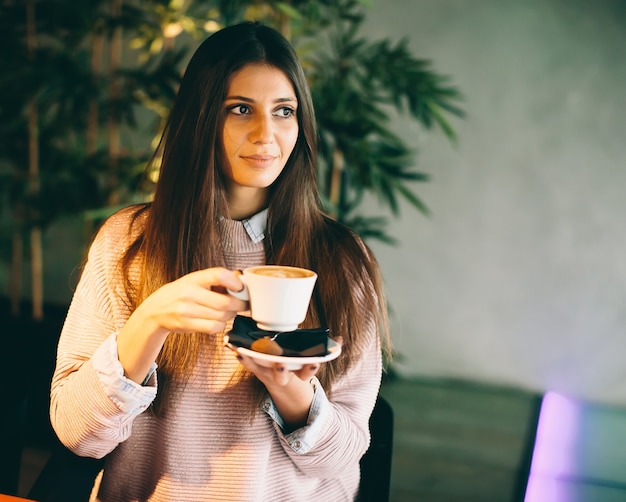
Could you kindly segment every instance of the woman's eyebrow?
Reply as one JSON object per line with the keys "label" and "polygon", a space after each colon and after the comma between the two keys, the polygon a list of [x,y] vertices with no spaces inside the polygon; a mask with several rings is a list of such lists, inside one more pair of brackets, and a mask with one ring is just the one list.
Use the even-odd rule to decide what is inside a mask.
{"label": "woman's eyebrow", "polygon": [[[234,95],[232,96],[227,96],[224,100],[229,101],[233,100],[236,101],[241,101],[249,103],[255,103],[254,99],[244,96]],[[292,102],[297,102],[297,97],[281,97],[283,98],[278,98],[274,100],[275,103]]]}

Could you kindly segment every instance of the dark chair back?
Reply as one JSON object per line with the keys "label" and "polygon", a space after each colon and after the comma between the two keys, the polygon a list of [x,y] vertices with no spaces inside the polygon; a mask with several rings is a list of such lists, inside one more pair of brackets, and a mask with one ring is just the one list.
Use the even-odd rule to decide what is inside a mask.
{"label": "dark chair back", "polygon": [[59,444],[54,451],[36,480],[28,495],[29,499],[36,500],[40,502],[84,502],[88,500],[93,487],[96,476],[104,464],[104,460],[81,457],[74,454]]}
{"label": "dark chair back", "polygon": [[359,502],[389,502],[393,441],[393,411],[389,403],[379,395],[370,420],[371,443],[369,448],[361,460],[361,479],[359,491]]}

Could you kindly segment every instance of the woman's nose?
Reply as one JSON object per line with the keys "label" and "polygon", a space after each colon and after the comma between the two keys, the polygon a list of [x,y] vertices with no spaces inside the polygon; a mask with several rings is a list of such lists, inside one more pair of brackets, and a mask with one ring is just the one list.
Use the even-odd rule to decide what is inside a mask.
{"label": "woman's nose", "polygon": [[250,133],[250,140],[254,143],[258,143],[262,144],[267,143],[271,143],[273,140],[273,133],[274,135],[271,119],[271,117],[259,116],[253,121],[253,126]]}

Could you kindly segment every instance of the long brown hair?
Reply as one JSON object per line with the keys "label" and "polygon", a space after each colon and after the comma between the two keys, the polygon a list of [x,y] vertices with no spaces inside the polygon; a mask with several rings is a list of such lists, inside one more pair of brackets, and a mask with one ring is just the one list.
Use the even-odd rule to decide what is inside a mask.
{"label": "long brown hair", "polygon": [[[360,339],[367,328],[366,322],[375,322],[380,329],[381,348],[388,356],[390,347],[382,283],[377,263],[368,249],[349,229],[325,216],[322,210],[316,182],[316,166],[317,132],[312,101],[303,70],[291,45],[279,32],[257,23],[246,22],[216,32],[201,44],[189,62],[157,153],[162,153],[160,176],[143,231],[125,255],[122,265],[126,280],[126,292],[133,308],[161,286],[190,272],[204,268],[224,265],[218,222],[220,217],[228,217],[225,183],[221,169],[221,133],[225,119],[223,103],[232,74],[248,64],[263,62],[282,71],[292,83],[298,102],[299,135],[293,151],[282,173],[270,188],[265,245],[267,262],[315,269],[319,276],[305,325],[309,327],[324,325],[334,334],[343,337],[343,355],[331,363],[322,365],[318,377],[329,390],[334,380],[345,372],[360,355]],[[169,335],[157,362],[166,382],[171,377],[184,379],[191,372],[201,348],[208,338],[197,335]],[[130,266],[138,257],[142,267],[141,284],[135,285],[128,279]],[[369,319],[362,312],[373,314]]]}

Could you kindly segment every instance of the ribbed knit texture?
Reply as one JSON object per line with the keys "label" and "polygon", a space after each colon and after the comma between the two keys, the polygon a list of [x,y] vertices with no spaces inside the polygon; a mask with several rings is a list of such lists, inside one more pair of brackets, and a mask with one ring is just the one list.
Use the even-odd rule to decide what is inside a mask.
{"label": "ribbed knit texture", "polygon": [[[261,410],[252,420],[249,410],[250,384],[237,378],[240,365],[230,350],[224,348],[217,363],[208,364],[208,358],[201,357],[188,385],[173,390],[168,413],[157,419],[149,409],[137,416],[124,412],[106,394],[89,359],[106,338],[124,325],[130,313],[122,300],[117,261],[130,243],[128,232],[132,211],[123,210],[108,221],[100,231],[89,252],[89,259],[76,291],[61,335],[51,393],[51,421],[61,441],[81,456],[107,457],[99,492],[94,500],[109,501],[228,502],[351,501],[355,499],[359,481],[359,460],[369,444],[368,420],[378,392],[381,373],[381,358],[374,327],[364,336],[364,357],[333,388],[330,409],[317,442],[310,451],[301,455],[292,449],[275,423]],[[220,230],[225,244],[227,267],[241,269],[264,262],[263,243],[253,244],[240,221],[222,220]]]}

